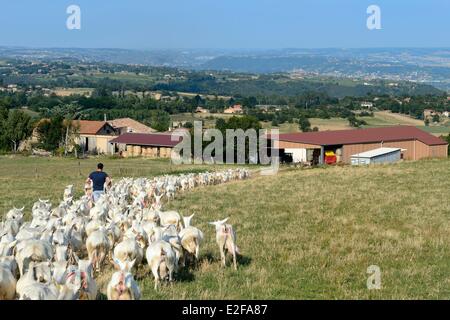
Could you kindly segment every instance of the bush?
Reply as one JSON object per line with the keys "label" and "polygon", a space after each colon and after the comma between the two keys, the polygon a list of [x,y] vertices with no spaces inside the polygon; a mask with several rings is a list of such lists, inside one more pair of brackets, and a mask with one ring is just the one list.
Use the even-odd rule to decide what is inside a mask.
{"label": "bush", "polygon": [[374,116],[373,112],[362,111],[359,115],[361,117],[372,117]]}
{"label": "bush", "polygon": [[63,147],[58,147],[55,151],[55,153],[56,155],[61,157],[62,156],[65,154],[65,148]]}

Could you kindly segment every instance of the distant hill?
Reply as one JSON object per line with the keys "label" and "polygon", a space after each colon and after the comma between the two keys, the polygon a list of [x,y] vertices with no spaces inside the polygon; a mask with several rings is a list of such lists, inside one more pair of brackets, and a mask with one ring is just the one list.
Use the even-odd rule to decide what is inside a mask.
{"label": "distant hill", "polygon": [[186,92],[203,93],[223,95],[229,95],[254,96],[263,95],[268,96],[272,95],[289,96],[299,95],[308,92],[322,92],[327,94],[332,97],[341,98],[347,96],[363,97],[370,93],[376,95],[381,95],[385,94],[394,95],[423,95],[428,94],[437,95],[442,94],[442,91],[429,85],[401,82],[394,86],[390,86],[388,82],[380,81],[372,85],[362,85],[364,84],[349,85],[341,84],[331,79],[321,81],[299,80],[289,80],[283,81],[267,79],[229,81],[220,81],[216,79],[206,78],[208,79],[190,79],[189,81],[173,82],[166,84],[158,84],[153,87],[156,90],[181,91]]}
{"label": "distant hill", "polygon": [[241,57],[223,56],[215,58],[201,65],[199,68],[215,70],[225,70],[237,72],[263,73],[286,72],[301,68],[305,70],[314,68],[319,65],[328,65],[331,63],[330,58],[310,55],[305,56],[295,57],[287,57],[279,56],[281,57],[267,56],[245,56]]}
{"label": "distant hill", "polygon": [[438,88],[450,91],[450,48],[373,48],[351,49],[334,48],[324,49],[290,49],[268,50],[236,50],[214,49],[159,49],[149,50],[103,49],[54,48],[46,49],[0,47],[0,57],[10,57],[22,59],[75,59],[83,61],[138,65],[173,67],[192,70],[205,70],[256,73],[273,73],[297,71],[319,75],[363,79],[381,79],[398,81],[402,80],[433,85]]}
{"label": "distant hill", "polygon": [[0,65],[0,80],[6,84],[40,85],[54,87],[87,87],[91,88],[106,84],[115,91],[120,88],[161,90],[231,96],[236,95],[248,96],[266,95],[293,96],[312,91],[325,93],[332,97],[365,96],[370,93],[377,95],[439,95],[444,93],[436,88],[445,89],[450,87],[450,50],[376,49],[358,49],[350,50],[336,49],[302,50],[297,49],[254,51],[198,50],[167,50],[79,49],[74,48],[57,49],[6,48],[0,46],[0,59],[11,59],[12,63]]}

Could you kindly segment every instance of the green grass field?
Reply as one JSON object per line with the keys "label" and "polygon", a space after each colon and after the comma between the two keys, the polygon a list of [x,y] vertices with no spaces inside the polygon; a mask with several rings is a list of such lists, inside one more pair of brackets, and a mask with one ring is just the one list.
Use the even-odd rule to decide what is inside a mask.
{"label": "green grass field", "polygon": [[[450,134],[450,122],[441,123],[438,125],[425,126],[423,121],[412,118],[406,115],[392,113],[385,111],[381,111],[375,112],[373,117],[359,117],[357,118],[363,120],[368,124],[363,126],[363,128],[369,128],[400,125],[411,125],[437,136],[446,135]],[[348,120],[343,118],[332,118],[328,119],[310,118],[311,128],[318,127],[319,131],[355,129],[350,126]],[[274,128],[270,122],[261,122],[262,127],[266,129],[277,128],[283,133],[299,132],[300,130],[298,124],[294,123],[284,123]]]}
{"label": "green grass field", "polygon": [[[147,269],[139,270],[139,281],[145,299],[415,299],[450,299],[450,204],[448,197],[450,186],[450,160],[427,160],[369,167],[353,167],[349,166],[308,169],[283,168],[276,176],[255,176],[249,180],[201,188],[177,196],[166,208],[175,209],[184,215],[195,213],[193,224],[205,232],[205,242],[201,248],[201,260],[198,268],[183,273],[172,286],[166,286],[156,293]],[[13,205],[26,207],[26,212],[38,197],[59,200],[65,184],[74,183],[77,191],[81,191],[83,179],[99,159],[81,161],[81,175],[78,175],[78,160],[1,157],[0,182],[3,187],[0,195],[1,213]],[[242,252],[237,273],[230,268],[222,269],[219,262],[219,252],[214,241],[214,229],[207,222],[229,216],[237,232],[237,242]],[[201,170],[201,166],[171,167],[166,161],[140,160],[104,160],[107,170],[114,176],[149,176],[192,169]],[[371,264],[381,267],[381,290],[366,289],[367,269]],[[98,279],[102,291],[109,276],[108,272]]]}

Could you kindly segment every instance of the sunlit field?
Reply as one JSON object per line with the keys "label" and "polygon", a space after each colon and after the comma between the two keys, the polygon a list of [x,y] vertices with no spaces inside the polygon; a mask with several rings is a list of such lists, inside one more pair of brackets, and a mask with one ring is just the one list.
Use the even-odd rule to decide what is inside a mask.
{"label": "sunlit field", "polygon": [[[276,176],[259,176],[255,172],[250,180],[236,181],[221,185],[203,187],[181,194],[164,208],[177,210],[184,216],[196,213],[192,223],[204,232],[206,241],[201,245],[199,266],[177,274],[174,285],[164,286],[155,293],[147,265],[137,272],[144,299],[375,299],[450,299],[450,198],[450,160],[428,160],[368,167],[353,167],[347,166],[307,169],[284,167]],[[3,213],[13,206],[24,207],[29,216],[32,203],[38,199],[51,199],[54,205],[62,198],[62,191],[67,184],[74,184],[80,196],[85,177],[94,167],[99,159],[79,160],[1,157],[0,162],[0,209]],[[197,166],[184,167],[172,166],[166,161],[102,159],[106,170],[116,179],[122,176],[151,176],[206,168]],[[237,272],[230,267],[223,269],[220,264],[214,228],[207,222],[227,217],[237,232],[237,243],[241,250]],[[381,268],[381,290],[368,290],[366,284],[368,276],[367,269],[372,264]],[[97,279],[103,294],[111,271],[107,271]]]}

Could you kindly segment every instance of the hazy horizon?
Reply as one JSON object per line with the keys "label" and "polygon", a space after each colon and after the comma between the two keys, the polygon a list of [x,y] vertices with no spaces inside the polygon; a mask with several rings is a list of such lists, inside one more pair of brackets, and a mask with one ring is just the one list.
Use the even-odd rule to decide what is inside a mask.
{"label": "hazy horizon", "polygon": [[36,49],[43,50],[47,49],[52,50],[56,50],[60,49],[65,50],[119,50],[142,51],[180,51],[184,50],[189,51],[224,51],[237,52],[252,51],[256,52],[259,51],[263,52],[276,51],[299,50],[377,50],[415,50],[413,49],[436,50],[441,49],[446,50],[450,50],[450,45],[446,47],[433,46],[397,47],[394,46],[390,47],[382,47],[384,46],[376,47],[296,47],[274,48],[266,47],[268,48],[222,48],[194,47],[190,48],[176,47],[165,47],[143,48],[119,47],[93,47],[49,46],[34,46],[4,45],[0,43],[0,48],[15,49]]}

